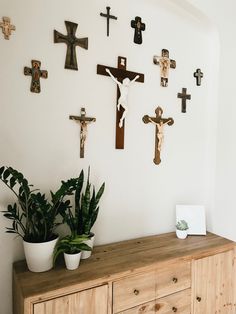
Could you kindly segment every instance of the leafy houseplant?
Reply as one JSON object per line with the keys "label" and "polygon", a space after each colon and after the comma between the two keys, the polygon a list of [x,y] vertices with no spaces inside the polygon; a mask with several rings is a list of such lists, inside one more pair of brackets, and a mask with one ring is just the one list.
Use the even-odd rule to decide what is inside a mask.
{"label": "leafy houseplant", "polygon": [[185,239],[187,236],[187,231],[189,228],[187,222],[185,220],[181,220],[177,222],[176,227],[176,233],[177,237],[181,239]]}
{"label": "leafy houseplant", "polygon": [[[24,248],[26,243],[32,243],[36,244],[54,241],[58,237],[55,233],[55,228],[58,224],[56,222],[56,218],[59,212],[70,207],[70,200],[65,200],[65,196],[72,195],[76,188],[78,179],[74,178],[62,183],[61,186],[56,193],[51,192],[51,202],[46,199],[45,194],[41,194],[38,190],[32,189],[33,186],[29,184],[24,175],[11,167],[0,167],[0,179],[14,194],[17,200],[17,204],[16,202],[7,206],[7,210],[3,211],[4,216],[12,221],[12,226],[6,228],[8,233],[13,233],[23,238]],[[40,253],[33,257],[36,258],[40,257]],[[52,268],[52,258],[49,262]],[[27,260],[28,267],[33,268],[29,266],[29,261]],[[37,245],[35,251],[39,250]]]}

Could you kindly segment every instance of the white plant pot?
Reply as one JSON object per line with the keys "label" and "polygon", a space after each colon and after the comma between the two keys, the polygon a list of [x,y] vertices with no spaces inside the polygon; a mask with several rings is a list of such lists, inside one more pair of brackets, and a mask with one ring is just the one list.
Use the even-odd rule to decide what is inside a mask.
{"label": "white plant pot", "polygon": [[26,259],[27,265],[30,271],[35,272],[42,272],[47,271],[53,268],[53,254],[56,243],[58,239],[58,236],[56,239],[46,242],[39,243],[35,243],[27,242],[23,240],[23,245]]}
{"label": "white plant pot", "polygon": [[188,235],[187,230],[178,230],[177,228],[176,233],[177,237],[180,239],[185,239],[187,236]]}
{"label": "white plant pot", "polygon": [[74,270],[78,268],[80,262],[81,256],[81,252],[74,254],[70,254],[64,253],[64,256],[66,267],[68,270]]}
{"label": "white plant pot", "polygon": [[[95,235],[93,233],[91,237],[89,240],[83,242],[93,249]],[[82,251],[81,258],[82,259],[86,259],[90,257],[92,253],[92,251]]]}

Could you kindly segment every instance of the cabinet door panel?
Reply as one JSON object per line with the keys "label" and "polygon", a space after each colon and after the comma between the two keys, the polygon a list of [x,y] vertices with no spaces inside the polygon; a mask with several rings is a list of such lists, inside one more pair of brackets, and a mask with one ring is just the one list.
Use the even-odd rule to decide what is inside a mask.
{"label": "cabinet door panel", "polygon": [[193,261],[193,298],[192,302],[193,306],[193,314],[200,314],[204,313],[211,314],[219,313],[226,314],[235,314],[236,310],[234,302],[233,290],[234,278],[234,251],[232,250],[227,252],[208,257]]}
{"label": "cabinet door panel", "polygon": [[108,314],[108,285],[103,286],[83,291],[51,300],[39,303],[34,305],[34,314],[95,314]]}

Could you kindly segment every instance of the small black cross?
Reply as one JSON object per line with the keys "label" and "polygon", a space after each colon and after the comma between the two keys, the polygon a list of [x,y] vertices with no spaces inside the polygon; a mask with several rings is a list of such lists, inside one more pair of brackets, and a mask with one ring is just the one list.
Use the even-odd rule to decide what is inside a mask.
{"label": "small black cross", "polygon": [[145,31],[145,27],[146,27],[144,23],[142,23],[142,21],[141,17],[136,16],[134,21],[133,19],[131,22],[131,27],[135,29],[134,38],[134,43],[138,44],[142,44],[142,31]]}
{"label": "small black cross", "polygon": [[67,46],[67,51],[65,64],[65,68],[68,69],[74,70],[78,70],[76,54],[76,46],[80,46],[81,48],[88,49],[88,38],[77,38],[75,35],[78,25],[78,24],[72,22],[66,21],[65,22],[65,23],[67,31],[67,35],[64,35],[55,30],[54,31],[54,43],[65,43]]}
{"label": "small black cross", "polygon": [[196,71],[195,73],[194,71],[194,77],[196,78],[196,82],[197,86],[201,86],[201,80],[203,77],[203,72],[202,74],[201,69],[198,68]]}
{"label": "small black cross", "polygon": [[112,15],[110,15],[110,9],[112,9],[108,6],[107,8],[106,6],[107,14],[103,13],[100,13],[100,16],[105,17],[107,20],[107,36],[109,36],[109,31],[110,19],[111,19],[117,20],[117,17]]}
{"label": "small black cross", "polygon": [[185,113],[186,113],[186,100],[191,100],[191,95],[189,94],[187,94],[187,88],[182,88],[182,93],[178,93],[177,96],[177,97],[182,99],[182,112]]}

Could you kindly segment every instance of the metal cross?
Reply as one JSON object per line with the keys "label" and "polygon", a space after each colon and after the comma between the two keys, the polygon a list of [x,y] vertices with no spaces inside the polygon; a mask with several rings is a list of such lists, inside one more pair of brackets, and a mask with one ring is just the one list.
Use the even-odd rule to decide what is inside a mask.
{"label": "metal cross", "polygon": [[65,43],[67,46],[67,51],[66,55],[65,68],[68,69],[74,70],[78,70],[77,60],[76,55],[76,46],[80,46],[81,48],[88,49],[88,38],[77,38],[75,35],[78,25],[78,24],[67,21],[65,21],[65,23],[67,31],[67,35],[64,35],[55,30],[54,31],[54,43]]}
{"label": "metal cross", "polygon": [[100,13],[100,16],[105,17],[107,20],[107,35],[109,38],[109,33],[110,19],[118,20],[117,19],[117,17],[112,15],[110,15],[110,9],[112,9],[108,6],[106,7],[107,13],[108,14],[102,13]]}
{"label": "metal cross", "polygon": [[187,94],[187,88],[182,88],[182,93],[178,93],[177,96],[177,97],[182,99],[182,112],[185,113],[186,113],[186,100],[191,100],[191,95],[189,94]]}
{"label": "metal cross", "polygon": [[86,113],[85,108],[81,108],[81,116],[76,116],[70,115],[69,118],[70,119],[80,123],[80,158],[84,158],[84,147],[87,136],[87,125],[92,122],[95,122],[96,120],[96,118],[92,118],[86,117]]}
{"label": "metal cross", "polygon": [[145,31],[145,27],[146,27],[144,23],[142,23],[142,21],[141,17],[136,16],[134,21],[133,19],[131,22],[131,27],[135,29],[134,38],[134,43],[138,44],[142,44],[142,31]]}
{"label": "metal cross", "polygon": [[24,67],[24,75],[28,76],[32,76],[31,85],[31,92],[38,93],[42,92],[41,91],[40,82],[40,78],[48,78],[48,71],[40,69],[41,65],[41,62],[36,60],[32,60],[31,62],[32,64],[32,68],[26,67]]}
{"label": "metal cross", "polygon": [[14,29],[15,32],[16,28],[16,27],[10,23],[10,18],[8,17],[3,17],[3,22],[0,22],[0,26],[2,29],[2,33],[4,34],[4,38],[7,40],[9,40],[11,33]]}
{"label": "metal cross", "polygon": [[194,73],[194,77],[196,78],[196,82],[197,86],[201,86],[201,80],[203,77],[203,72],[202,74],[201,69],[198,68]]}

